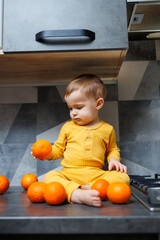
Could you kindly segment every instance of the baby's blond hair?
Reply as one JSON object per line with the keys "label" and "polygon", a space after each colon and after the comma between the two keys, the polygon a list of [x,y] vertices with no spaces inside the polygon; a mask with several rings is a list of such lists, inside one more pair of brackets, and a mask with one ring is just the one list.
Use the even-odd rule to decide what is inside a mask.
{"label": "baby's blond hair", "polygon": [[106,88],[103,82],[100,78],[93,74],[84,74],[80,75],[71,81],[67,86],[64,93],[64,97],[66,97],[70,95],[73,92],[77,90],[81,90],[86,96],[95,98],[96,100],[99,98],[103,98],[105,101],[106,95]]}

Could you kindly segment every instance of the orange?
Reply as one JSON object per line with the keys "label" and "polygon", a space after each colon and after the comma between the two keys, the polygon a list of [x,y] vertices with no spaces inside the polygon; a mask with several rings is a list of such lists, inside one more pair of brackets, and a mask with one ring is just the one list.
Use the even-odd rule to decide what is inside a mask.
{"label": "orange", "polygon": [[46,183],[42,182],[36,182],[32,183],[29,187],[27,191],[27,195],[30,200],[30,201],[35,202],[43,202],[45,201],[44,196],[44,194]]}
{"label": "orange", "polygon": [[109,200],[114,203],[126,203],[130,200],[131,194],[131,190],[129,186],[125,183],[119,182],[115,182],[110,184],[107,190],[107,195]]}
{"label": "orange", "polygon": [[26,174],[22,177],[21,182],[21,186],[25,189],[27,190],[32,183],[34,182],[38,182],[38,179],[36,175],[32,173],[27,173],[29,174]]}
{"label": "orange", "polygon": [[47,203],[53,205],[58,205],[64,202],[66,197],[66,194],[65,189],[61,183],[57,182],[52,182],[48,184],[47,184],[45,188],[44,197]]}
{"label": "orange", "polygon": [[10,184],[8,178],[2,175],[0,175],[0,194],[1,194],[5,193],[8,189]]}
{"label": "orange", "polygon": [[101,200],[105,200],[107,197],[107,189],[109,185],[110,185],[108,181],[104,179],[99,179],[95,181],[92,186],[91,189],[93,189],[97,190],[100,194],[100,196]]}
{"label": "orange", "polygon": [[37,158],[41,160],[45,160],[44,159],[48,158],[52,151],[52,147],[50,143],[46,140],[40,140],[36,141],[33,145],[32,150],[32,152],[36,159]]}

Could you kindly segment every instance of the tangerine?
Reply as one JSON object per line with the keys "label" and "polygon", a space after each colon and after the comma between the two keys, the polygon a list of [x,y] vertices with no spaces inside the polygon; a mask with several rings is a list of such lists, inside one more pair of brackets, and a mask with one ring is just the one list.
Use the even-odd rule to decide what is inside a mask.
{"label": "tangerine", "polygon": [[104,179],[99,179],[95,181],[92,186],[91,189],[93,189],[97,190],[100,194],[101,201],[102,200],[108,199],[107,198],[107,190],[109,185],[110,185],[108,181]]}
{"label": "tangerine", "polygon": [[29,187],[27,191],[27,195],[30,201],[35,202],[43,202],[45,201],[44,196],[44,194],[46,183],[42,182],[35,182],[33,183],[29,186]]}
{"label": "tangerine", "polygon": [[41,160],[45,160],[44,159],[48,158],[52,151],[52,147],[49,141],[45,140],[39,140],[35,142],[32,147],[32,152],[36,159],[37,158]]}
{"label": "tangerine", "polygon": [[66,194],[65,189],[61,183],[57,182],[52,182],[48,184],[47,184],[45,188],[44,197],[47,203],[53,205],[57,205],[61,204],[65,201],[66,197]]}
{"label": "tangerine", "polygon": [[27,190],[32,183],[34,182],[38,182],[38,179],[36,175],[32,173],[28,173],[24,175],[21,180],[21,186],[25,189]]}
{"label": "tangerine", "polygon": [[8,178],[2,175],[0,175],[0,194],[4,194],[8,189],[10,184]]}
{"label": "tangerine", "polygon": [[130,200],[131,194],[131,188],[126,183],[120,182],[115,182],[110,184],[107,190],[107,196],[110,201],[114,203],[126,203]]}

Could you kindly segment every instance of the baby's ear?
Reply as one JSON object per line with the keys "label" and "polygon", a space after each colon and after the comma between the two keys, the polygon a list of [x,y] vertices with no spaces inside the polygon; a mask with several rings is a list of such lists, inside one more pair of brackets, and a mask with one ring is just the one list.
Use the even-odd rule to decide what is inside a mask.
{"label": "baby's ear", "polygon": [[99,98],[98,100],[97,98],[97,102],[96,109],[99,110],[101,109],[104,103],[104,99],[103,98]]}

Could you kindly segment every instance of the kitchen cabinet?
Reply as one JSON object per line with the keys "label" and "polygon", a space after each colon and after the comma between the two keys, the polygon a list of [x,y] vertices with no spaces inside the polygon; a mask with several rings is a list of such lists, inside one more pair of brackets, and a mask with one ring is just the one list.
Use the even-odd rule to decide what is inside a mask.
{"label": "kitchen cabinet", "polygon": [[[78,75],[85,73],[90,73],[98,75],[104,82],[117,81],[120,68],[126,54],[128,47],[126,4],[126,0],[33,0],[4,0],[3,29],[3,52],[5,53],[0,55],[0,82],[1,86],[40,86],[64,84]],[[57,34],[55,35],[51,37],[52,34]]]}
{"label": "kitchen cabinet", "polygon": [[0,50],[2,47],[2,19],[3,13],[2,9],[3,5],[3,1],[1,0],[0,1]]}
{"label": "kitchen cabinet", "polygon": [[126,13],[126,0],[49,0],[4,0],[4,23],[3,46],[3,52],[46,52],[63,51],[84,51],[89,50],[89,51],[121,49],[127,49],[128,45]]}
{"label": "kitchen cabinet", "polygon": [[116,52],[112,51],[100,51],[70,52],[40,53],[27,53],[15,54],[0,54],[0,86],[45,86],[54,85],[65,84],[75,77],[80,74],[87,73],[92,73],[98,75],[104,82],[108,83],[112,82],[112,83],[116,82],[120,67],[125,56],[126,51],[118,50]]}

